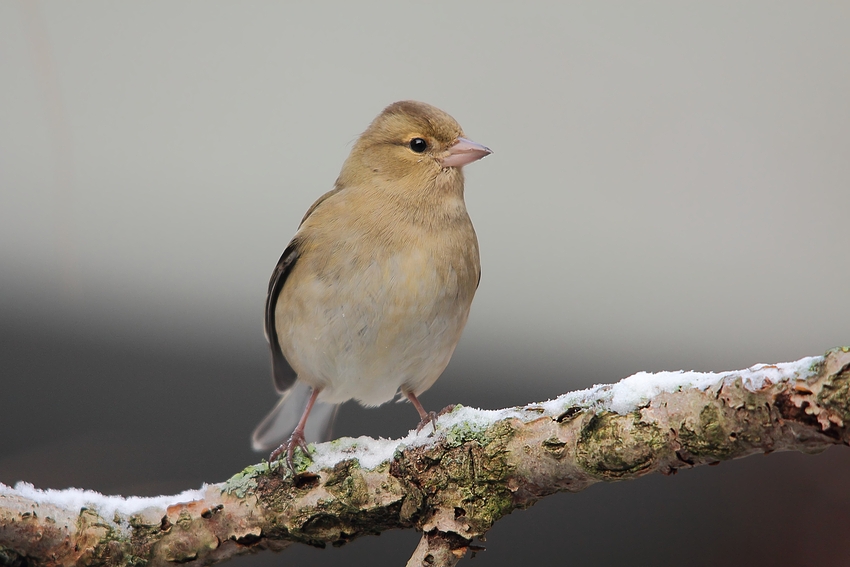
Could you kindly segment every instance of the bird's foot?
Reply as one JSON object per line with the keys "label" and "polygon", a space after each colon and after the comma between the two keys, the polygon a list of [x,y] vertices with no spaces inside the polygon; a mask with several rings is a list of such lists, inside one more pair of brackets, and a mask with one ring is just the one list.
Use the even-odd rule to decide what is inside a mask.
{"label": "bird's foot", "polygon": [[444,408],[439,412],[430,411],[425,413],[424,417],[421,420],[416,429],[418,434],[428,423],[431,423],[433,428],[432,435],[436,432],[436,424],[438,417],[439,417],[454,410],[456,406],[453,404]]}
{"label": "bird's foot", "polygon": [[431,434],[432,436],[436,431],[436,423],[438,416],[437,412],[431,411],[425,413],[421,420],[416,429],[418,434],[428,423],[432,423],[433,430]]}
{"label": "bird's foot", "polygon": [[301,448],[305,456],[309,456],[308,446],[305,439],[304,432],[296,429],[287,441],[282,444],[270,454],[269,463],[271,464],[278,460],[285,451],[286,455],[286,462],[290,470],[294,473],[295,469],[294,464],[294,454],[296,447]]}

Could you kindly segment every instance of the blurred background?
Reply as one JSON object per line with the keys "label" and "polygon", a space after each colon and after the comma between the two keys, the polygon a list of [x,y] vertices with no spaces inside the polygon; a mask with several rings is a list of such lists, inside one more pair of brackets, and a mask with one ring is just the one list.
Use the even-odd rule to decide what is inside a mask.
{"label": "blurred background", "polygon": [[[276,401],[261,326],[268,276],[308,206],[332,185],[354,139],[386,104],[411,97],[437,105],[456,117],[469,137],[494,149],[496,154],[467,168],[467,203],[481,243],[483,276],[467,330],[445,375],[422,399],[428,409],[455,403],[492,408],[537,401],[643,370],[727,370],[821,354],[829,347],[849,344],[847,291],[850,280],[850,4],[839,2],[747,2],[409,3],[39,2],[28,0],[0,4],[0,482],[30,481],[40,488],[77,486],[109,493],[155,495],[220,481],[262,457],[250,451],[249,432]],[[533,554],[542,562],[665,565],[760,565],[845,564],[850,550],[850,451],[837,447],[820,455],[776,454],[556,496],[496,524],[474,564],[513,565]],[[298,547],[232,561],[233,566],[403,564],[419,538],[414,532],[394,532],[326,550]],[[419,420],[407,403],[367,410],[348,403],[335,430],[341,435],[400,436]]]}

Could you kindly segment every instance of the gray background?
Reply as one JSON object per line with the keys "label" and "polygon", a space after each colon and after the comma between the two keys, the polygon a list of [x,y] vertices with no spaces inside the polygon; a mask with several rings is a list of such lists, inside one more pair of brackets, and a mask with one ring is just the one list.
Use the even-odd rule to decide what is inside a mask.
{"label": "gray background", "polygon": [[[31,2],[0,2],[0,483],[26,479],[41,487],[79,486],[113,493],[160,494],[221,480],[259,458],[248,449],[249,432],[274,402],[260,317],[269,273],[308,205],[331,186],[352,142],[386,103],[405,98],[425,100],[456,116],[469,137],[493,148],[496,154],[467,168],[467,203],[481,242],[483,277],[469,324],[448,371],[422,401],[432,409],[454,402],[488,408],[530,402],[644,370],[723,370],[801,358],[850,341],[847,310],[850,179],[850,7],[844,2],[578,3],[398,3],[368,4]],[[476,565],[513,565],[532,551],[544,561],[609,564],[778,565],[847,562],[850,523],[847,450],[834,449],[818,456],[777,454],[554,497],[496,524]],[[396,532],[323,552],[304,547],[233,561],[233,565],[400,564],[415,546],[417,534]],[[393,403],[374,410],[345,405],[337,433],[398,436],[418,421],[412,407]]]}

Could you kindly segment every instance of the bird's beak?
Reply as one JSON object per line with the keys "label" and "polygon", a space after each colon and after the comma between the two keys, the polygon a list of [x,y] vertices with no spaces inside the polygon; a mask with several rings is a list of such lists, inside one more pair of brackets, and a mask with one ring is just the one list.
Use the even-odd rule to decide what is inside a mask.
{"label": "bird's beak", "polygon": [[443,167],[455,167],[459,168],[493,153],[490,149],[482,145],[462,137],[458,137],[455,143],[449,148],[448,153],[442,160]]}

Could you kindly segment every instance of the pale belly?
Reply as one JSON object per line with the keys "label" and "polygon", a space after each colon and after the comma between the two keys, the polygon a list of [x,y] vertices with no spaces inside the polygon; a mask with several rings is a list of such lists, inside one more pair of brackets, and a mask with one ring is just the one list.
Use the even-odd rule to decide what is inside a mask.
{"label": "pale belly", "polygon": [[301,274],[291,274],[298,282],[297,286],[284,285],[275,316],[282,350],[302,381],[322,389],[319,399],[334,404],[354,398],[365,405],[377,405],[392,399],[400,389],[418,394],[428,389],[444,370],[455,348],[467,319],[475,286],[470,283],[473,277],[477,280],[477,267],[465,264],[456,266],[442,265],[418,252],[407,252],[327,277],[319,277],[305,265]]}

